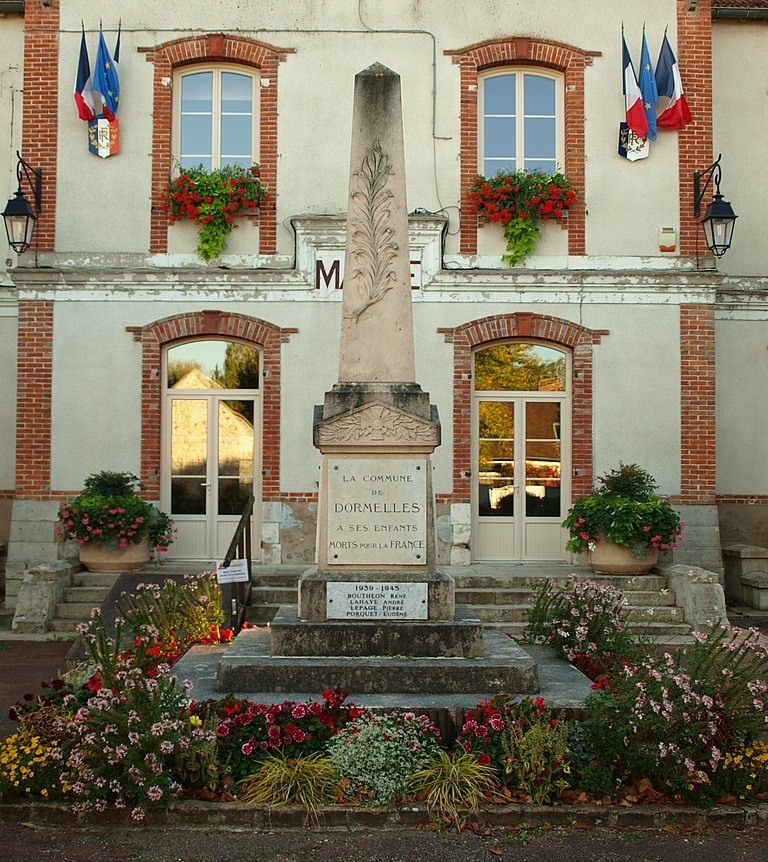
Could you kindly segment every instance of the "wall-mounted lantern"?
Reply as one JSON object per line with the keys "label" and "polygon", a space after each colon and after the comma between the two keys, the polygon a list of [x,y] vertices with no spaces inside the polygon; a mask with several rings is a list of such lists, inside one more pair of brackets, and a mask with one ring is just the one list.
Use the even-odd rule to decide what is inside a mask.
{"label": "wall-mounted lantern", "polygon": [[[731,244],[735,222],[738,216],[734,212],[730,203],[724,200],[720,191],[721,171],[720,162],[722,157],[721,153],[715,162],[703,172],[694,172],[693,178],[694,184],[694,215],[699,218],[701,210],[701,202],[713,178],[715,185],[715,193],[700,223],[704,232],[705,240],[708,248],[715,257],[722,257],[728,250]],[[701,179],[706,177],[706,182],[701,189]],[[697,267],[698,265],[698,242],[697,244]]]}
{"label": "wall-mounted lantern", "polygon": [[[13,198],[9,199],[2,214],[4,221],[9,244],[20,255],[30,247],[35,224],[41,208],[42,171],[31,167],[21,156],[17,151],[17,166],[16,171],[18,188]],[[34,208],[25,197],[22,188],[22,179],[27,181],[34,196]]]}

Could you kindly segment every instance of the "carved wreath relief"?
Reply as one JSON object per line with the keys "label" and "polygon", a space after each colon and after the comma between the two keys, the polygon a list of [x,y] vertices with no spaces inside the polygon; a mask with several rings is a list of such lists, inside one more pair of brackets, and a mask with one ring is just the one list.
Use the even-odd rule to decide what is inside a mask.
{"label": "carved wreath relief", "polygon": [[432,424],[391,409],[383,404],[376,404],[333,421],[320,430],[320,442],[324,444],[337,443],[371,442],[376,443],[424,443],[436,445],[437,441],[435,428]]}
{"label": "carved wreath relief", "polygon": [[355,206],[354,212],[350,212],[350,228],[357,245],[354,251],[355,265],[352,275],[358,287],[359,303],[354,307],[346,306],[344,314],[356,321],[367,308],[381,300],[385,293],[394,286],[396,274],[392,266],[398,247],[392,239],[394,231],[389,225],[391,214],[389,205],[393,194],[388,185],[389,177],[393,172],[392,166],[377,139],[368,151],[355,175],[358,180],[358,188],[351,196]]}

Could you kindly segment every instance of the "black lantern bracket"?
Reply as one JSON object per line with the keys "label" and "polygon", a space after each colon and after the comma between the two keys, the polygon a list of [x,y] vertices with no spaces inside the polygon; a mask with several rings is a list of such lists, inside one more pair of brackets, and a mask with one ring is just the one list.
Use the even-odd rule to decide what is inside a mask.
{"label": "black lantern bracket", "polygon": [[[42,170],[33,167],[22,158],[21,154],[17,151],[17,159],[16,174],[18,187],[13,198],[9,199],[2,214],[4,220],[9,243],[18,254],[25,252],[30,246],[35,223],[41,211],[42,193]],[[25,180],[33,195],[34,209],[24,195],[23,186]]]}
{"label": "black lantern bracket", "polygon": [[[704,231],[707,247],[715,257],[721,257],[730,249],[735,222],[738,217],[734,212],[731,205],[720,192],[720,184],[722,176],[721,160],[723,154],[719,154],[715,162],[702,172],[694,171],[693,178],[694,216],[698,219],[701,214],[701,203],[713,181],[715,190],[712,200],[708,206],[703,219],[699,223]],[[698,248],[698,229],[696,250],[697,268],[699,263]],[[702,179],[706,180],[702,188]]]}

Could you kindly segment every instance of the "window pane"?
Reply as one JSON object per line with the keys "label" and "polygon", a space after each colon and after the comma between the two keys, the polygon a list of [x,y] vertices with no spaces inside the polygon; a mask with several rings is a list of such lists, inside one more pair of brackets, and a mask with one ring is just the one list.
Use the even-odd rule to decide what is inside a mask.
{"label": "window pane", "polygon": [[250,116],[221,116],[221,139],[220,143],[222,164],[234,159],[245,167],[250,167],[251,163],[252,143],[252,121]]}
{"label": "window pane", "polygon": [[171,514],[205,514],[206,508],[207,441],[207,403],[203,400],[180,400],[174,399],[171,408]]}
{"label": "window pane", "polygon": [[560,434],[560,404],[556,402],[529,402],[525,405],[526,413],[526,473],[525,477],[526,493],[526,514],[530,517],[561,517],[560,493],[561,483]]}
{"label": "window pane", "polygon": [[483,401],[478,406],[479,411],[478,492],[478,516],[512,516],[514,512],[514,477],[515,473],[514,454],[514,406],[513,402]]}
{"label": "window pane", "polygon": [[201,166],[206,170],[211,170],[212,166],[212,160],[210,156],[206,157],[202,157],[199,155],[193,155],[191,156],[184,156],[180,157],[180,167],[186,169],[195,168]]}
{"label": "window pane", "polygon": [[202,72],[183,76],[181,82],[182,86],[181,93],[181,107],[182,113],[194,112],[199,113],[212,113],[212,88],[213,76],[212,72]]}
{"label": "window pane", "polygon": [[220,401],[218,412],[218,514],[223,515],[240,515],[253,491],[254,477],[254,401]]}
{"label": "window pane", "polygon": [[222,113],[252,113],[252,95],[253,79],[249,76],[224,72],[221,79],[221,107]]}
{"label": "window pane", "polygon": [[484,127],[485,158],[501,158],[514,159],[516,155],[516,131],[514,118],[486,117]]}
{"label": "window pane", "polygon": [[489,77],[484,80],[483,91],[484,114],[514,114],[516,109],[516,97],[515,88],[516,74]]}
{"label": "window pane", "polygon": [[211,155],[212,127],[212,120],[211,116],[191,115],[186,115],[181,117],[181,160],[192,161],[190,166],[198,164],[205,159],[210,159]]}
{"label": "window pane", "polygon": [[539,76],[526,74],[524,78],[524,114],[529,115],[547,115],[554,116],[556,109],[555,80]]}
{"label": "window pane", "polygon": [[183,344],[169,349],[167,356],[167,387],[177,389],[259,389],[259,352],[248,345],[237,342],[221,340],[201,340]]}
{"label": "window pane", "polygon": [[554,160],[556,156],[556,143],[555,139],[556,131],[554,118],[533,118],[527,117],[524,122],[525,148],[525,154],[526,160],[538,158],[549,160]]}
{"label": "window pane", "polygon": [[517,164],[515,159],[486,159],[484,162],[483,171],[483,175],[487,177],[494,177],[499,171],[514,172],[517,168]]}
{"label": "window pane", "polygon": [[524,163],[524,170],[528,172],[541,172],[551,174],[557,173],[558,167],[555,160],[537,159],[526,159]]}
{"label": "window pane", "polygon": [[475,354],[474,379],[474,387],[476,391],[563,391],[565,387],[565,357],[562,352],[540,345],[515,342],[490,347]]}

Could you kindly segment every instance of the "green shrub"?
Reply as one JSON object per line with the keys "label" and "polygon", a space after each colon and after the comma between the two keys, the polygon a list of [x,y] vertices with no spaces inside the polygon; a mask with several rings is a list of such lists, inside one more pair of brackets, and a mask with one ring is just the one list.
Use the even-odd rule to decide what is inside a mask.
{"label": "green shrub", "polygon": [[404,794],[408,777],[422,768],[437,749],[439,731],[427,717],[408,712],[379,715],[367,713],[344,727],[328,744],[328,754],[340,773],[342,790],[345,796],[363,804],[387,805]]}

